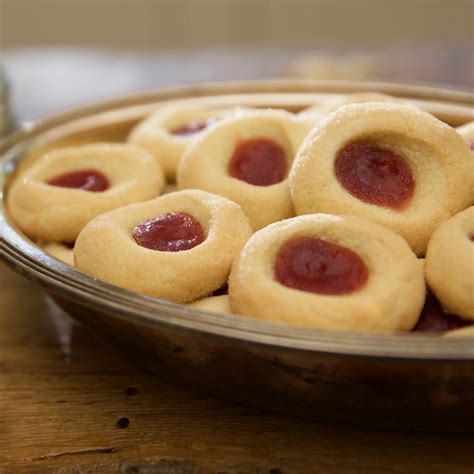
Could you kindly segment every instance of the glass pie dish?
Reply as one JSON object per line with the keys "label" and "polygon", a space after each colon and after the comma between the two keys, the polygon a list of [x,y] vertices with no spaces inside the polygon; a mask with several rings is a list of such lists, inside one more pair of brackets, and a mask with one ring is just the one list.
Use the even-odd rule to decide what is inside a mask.
{"label": "glass pie dish", "polygon": [[206,312],[128,291],[95,279],[49,256],[18,230],[6,211],[4,201],[12,175],[27,166],[46,150],[54,147],[100,141],[122,141],[132,127],[152,110],[175,101],[197,104],[279,107],[295,112],[333,96],[356,92],[384,92],[410,101],[456,127],[473,119],[473,95],[463,92],[417,86],[371,83],[292,81],[257,81],[183,86],[138,94],[74,110],[20,129],[0,145],[0,182],[2,192],[0,206],[0,257],[13,269],[36,283],[73,317],[115,343],[160,376],[208,394],[272,411],[323,421],[396,429],[469,431],[474,429],[474,339],[415,333],[395,335],[335,332],[311,330],[231,315]]}

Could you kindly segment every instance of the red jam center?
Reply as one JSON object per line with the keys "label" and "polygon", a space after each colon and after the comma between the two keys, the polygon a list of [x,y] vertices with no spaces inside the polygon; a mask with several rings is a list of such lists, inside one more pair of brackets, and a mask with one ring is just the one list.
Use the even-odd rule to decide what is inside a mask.
{"label": "red jam center", "polygon": [[402,209],[410,200],[414,194],[415,181],[407,161],[400,154],[370,143],[355,143],[348,146],[340,152],[336,162],[336,176],[343,187],[355,197],[369,203],[395,209]]}
{"label": "red jam center", "polygon": [[101,173],[95,170],[89,169],[85,170],[80,170],[62,174],[54,177],[47,181],[48,184],[54,186],[80,189],[85,191],[96,192],[104,191],[109,188],[109,183],[106,177]]}
{"label": "red jam center", "polygon": [[205,239],[204,231],[200,223],[187,213],[176,212],[172,212],[145,221],[136,226],[133,232],[133,236],[138,245],[153,250],[169,252],[176,252],[191,249],[204,241]]}
{"label": "red jam center", "polygon": [[276,280],[288,287],[304,291],[330,295],[337,295],[351,293],[361,288],[367,281],[369,272],[364,262],[356,253],[349,249],[320,239],[310,238],[301,238],[289,242],[281,248],[276,258],[274,266],[274,272]]}
{"label": "red jam center", "polygon": [[254,185],[261,186],[269,186],[280,182],[285,179],[287,172],[287,161],[283,147],[271,139],[263,138],[256,138],[240,142],[237,146],[229,163],[228,171],[230,176]]}
{"label": "red jam center", "polygon": [[472,323],[463,319],[456,315],[445,312],[435,295],[430,291],[428,291],[426,296],[425,303],[417,323],[411,332],[443,332],[468,326]]}
{"label": "red jam center", "polygon": [[185,124],[170,131],[170,133],[174,135],[185,136],[192,135],[201,131],[208,127],[211,123],[215,121],[214,119],[208,119],[204,120],[197,120],[191,121]]}
{"label": "red jam center", "polygon": [[470,148],[473,152],[474,150],[474,141],[471,141],[470,144]]}

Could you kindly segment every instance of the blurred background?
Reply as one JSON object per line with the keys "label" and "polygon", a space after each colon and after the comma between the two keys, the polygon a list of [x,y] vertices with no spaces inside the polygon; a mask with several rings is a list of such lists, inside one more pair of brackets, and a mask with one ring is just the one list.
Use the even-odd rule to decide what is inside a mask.
{"label": "blurred background", "polygon": [[12,107],[18,119],[31,119],[74,105],[142,89],[189,82],[234,79],[293,77],[325,79],[379,80],[438,84],[467,89],[474,88],[474,1],[468,0],[0,0],[0,38],[1,60],[11,87]]}

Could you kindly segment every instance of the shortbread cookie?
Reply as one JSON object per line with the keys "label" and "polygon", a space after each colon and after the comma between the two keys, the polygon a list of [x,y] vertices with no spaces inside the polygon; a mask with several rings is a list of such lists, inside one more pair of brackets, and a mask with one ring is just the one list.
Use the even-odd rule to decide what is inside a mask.
{"label": "shortbread cookie", "polygon": [[228,314],[232,312],[231,310],[229,296],[227,295],[221,295],[217,296],[213,296],[202,298],[189,304],[190,307],[197,309],[214,312]]}
{"label": "shortbread cookie", "polygon": [[233,266],[229,282],[229,294],[233,313],[314,328],[332,330],[376,331],[406,331],[411,329],[417,321],[425,296],[425,286],[422,267],[405,241],[399,236],[379,224],[358,217],[316,214],[296,217],[270,225],[256,233],[250,238]]}
{"label": "shortbread cookie", "polygon": [[442,333],[459,329],[469,325],[470,322],[454,314],[448,313],[441,305],[439,301],[431,291],[427,291],[424,305],[419,318],[416,324],[412,330],[414,332]]}
{"label": "shortbread cookie", "polygon": [[445,333],[444,336],[447,337],[469,337],[474,338],[474,324],[467,326],[459,329],[451,330]]}
{"label": "shortbread cookie", "polygon": [[359,92],[361,93],[356,93],[326,98],[324,102],[310,106],[301,111],[297,114],[297,118],[306,122],[312,127],[328,115],[343,105],[370,102],[400,102],[401,100],[387,94],[375,92]]}
{"label": "shortbread cookie", "polygon": [[186,303],[210,294],[226,282],[233,261],[251,234],[251,229],[248,220],[239,206],[225,198],[198,190],[188,190],[164,195],[154,200],[121,208],[102,215],[90,222],[79,235],[74,248],[75,265],[81,270],[95,277],[128,289],[180,303]]}
{"label": "shortbread cookie", "polygon": [[159,195],[164,185],[164,177],[159,164],[148,152],[132,145],[102,143],[58,149],[49,152],[15,179],[8,194],[8,209],[13,219],[23,232],[31,238],[47,241],[74,241],[85,224],[95,217],[110,210],[132,203],[148,200]]}
{"label": "shortbread cookie", "polygon": [[74,245],[73,243],[59,242],[48,242],[41,245],[41,247],[45,253],[49,254],[55,258],[64,262],[71,266],[74,266],[74,262],[73,249]]}
{"label": "shortbread cookie", "polygon": [[474,121],[473,121],[457,128],[458,133],[463,137],[468,144],[472,152],[474,152]]}
{"label": "shortbread cookie", "polygon": [[423,255],[430,237],[437,226],[452,215],[472,204],[474,200],[474,163],[469,148],[456,130],[427,113],[411,106],[392,103],[364,103],[342,106],[312,129],[299,152],[290,175],[290,186],[296,214],[327,212],[337,214],[353,214],[373,220],[388,227],[405,238],[417,255]]}
{"label": "shortbread cookie", "polygon": [[195,140],[201,132],[234,111],[234,109],[225,109],[176,104],[163,107],[138,124],[132,131],[127,140],[146,149],[154,155],[161,164],[168,180],[175,181],[178,164],[187,146]]}
{"label": "shortbread cookie", "polygon": [[433,234],[429,243],[425,263],[425,272],[428,285],[436,295],[444,308],[448,311],[468,320],[474,321],[474,205],[441,224]]}
{"label": "shortbread cookie", "polygon": [[301,143],[308,132],[308,128],[304,123],[296,121],[293,115],[282,110],[259,110],[232,117],[222,121],[206,132],[189,147],[183,157],[178,170],[178,189],[194,188],[201,189],[224,196],[238,203],[247,215],[254,230],[259,229],[271,223],[294,215],[287,178],[291,165]]}
{"label": "shortbread cookie", "polygon": [[164,187],[163,192],[163,194],[167,194],[169,193],[176,192],[177,191],[177,187],[175,183],[173,183],[167,182]]}
{"label": "shortbread cookie", "polygon": [[[433,293],[433,292],[427,289],[424,305],[416,324],[412,329],[412,332],[419,332],[442,333],[464,327],[470,323],[456,315],[446,312],[442,307],[439,301]],[[419,258],[418,260],[424,273],[424,268],[425,258]]]}

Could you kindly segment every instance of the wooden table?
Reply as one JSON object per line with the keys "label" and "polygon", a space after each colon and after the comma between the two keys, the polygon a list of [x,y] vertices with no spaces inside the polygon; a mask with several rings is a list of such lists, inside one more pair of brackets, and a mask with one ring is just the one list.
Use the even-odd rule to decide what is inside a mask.
{"label": "wooden table", "polygon": [[127,360],[115,349],[97,340],[86,329],[75,324],[48,301],[36,287],[0,264],[0,472],[45,472],[204,473],[264,473],[268,474],[320,472],[383,473],[471,473],[474,468],[474,435],[389,433],[319,424],[271,414],[199,395],[167,383]]}

